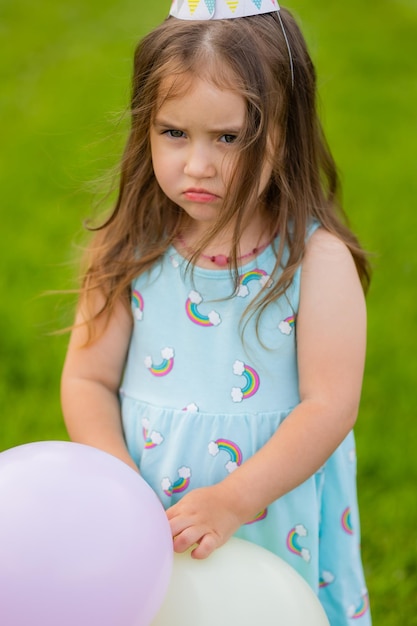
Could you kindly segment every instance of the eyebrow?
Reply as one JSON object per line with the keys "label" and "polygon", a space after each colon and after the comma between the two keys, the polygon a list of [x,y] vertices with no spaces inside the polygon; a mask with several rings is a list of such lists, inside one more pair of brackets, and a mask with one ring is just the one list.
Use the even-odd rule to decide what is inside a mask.
{"label": "eyebrow", "polygon": [[153,121],[154,126],[159,126],[165,128],[179,128],[180,126],[169,121],[161,119],[162,118],[155,117]]}
{"label": "eyebrow", "polygon": [[[186,125],[179,124],[177,123],[157,117],[155,117],[153,123],[154,126],[165,129],[176,129],[187,130]],[[208,132],[214,134],[231,134],[238,135],[242,131],[242,127],[237,126],[233,125],[229,126],[225,125],[221,127],[215,127],[208,129]]]}

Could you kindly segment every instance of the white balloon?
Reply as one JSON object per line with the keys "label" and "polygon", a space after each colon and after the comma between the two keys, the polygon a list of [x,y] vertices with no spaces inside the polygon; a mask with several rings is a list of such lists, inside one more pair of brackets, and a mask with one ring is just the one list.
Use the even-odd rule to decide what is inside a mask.
{"label": "white balloon", "polygon": [[291,566],[274,554],[256,545],[240,539],[232,538],[222,547],[218,549],[209,557],[203,560],[194,560],[189,553],[175,554],[173,572],[168,592],[152,626],[230,626],[235,623],[241,626],[331,626],[317,597],[308,584]]}

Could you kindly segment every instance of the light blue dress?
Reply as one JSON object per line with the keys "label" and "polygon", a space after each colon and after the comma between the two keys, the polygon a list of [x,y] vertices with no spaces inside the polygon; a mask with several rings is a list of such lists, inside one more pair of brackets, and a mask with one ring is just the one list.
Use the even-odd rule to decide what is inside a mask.
{"label": "light blue dress", "polygon": [[[271,246],[240,269],[238,290],[234,289],[229,270],[195,268],[193,275],[187,268],[187,261],[172,247],[150,271],[136,279],[131,287],[134,328],[121,390],[123,425],[128,448],[143,477],[153,488],[167,509],[192,489],[217,483],[264,445],[299,401],[296,344],[296,323],[300,289],[300,269],[284,297],[269,305],[260,319],[258,340],[253,317],[244,327],[240,322],[245,309],[264,284],[270,286],[275,257]],[[356,466],[354,437],[351,432],[323,468],[304,483],[260,512],[255,519],[240,528],[236,535],[265,547],[280,556],[298,571],[317,593],[325,608],[332,626],[344,626],[355,623],[367,626],[371,623],[368,598],[361,564],[358,508],[356,492]]]}

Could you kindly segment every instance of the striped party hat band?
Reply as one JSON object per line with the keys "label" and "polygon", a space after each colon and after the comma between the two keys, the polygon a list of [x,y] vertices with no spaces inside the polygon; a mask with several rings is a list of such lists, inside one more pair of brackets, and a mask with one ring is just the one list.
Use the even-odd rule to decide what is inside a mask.
{"label": "striped party hat band", "polygon": [[277,12],[280,24],[288,52],[291,72],[292,87],[294,87],[294,72],[293,59],[287,35],[280,13],[280,7],[277,0],[173,0],[170,12],[170,15],[176,18],[184,20],[215,20],[254,16],[255,15]]}
{"label": "striped party hat band", "polygon": [[200,20],[223,19],[243,17],[279,11],[279,6],[277,0],[174,0],[169,14],[183,20]]}

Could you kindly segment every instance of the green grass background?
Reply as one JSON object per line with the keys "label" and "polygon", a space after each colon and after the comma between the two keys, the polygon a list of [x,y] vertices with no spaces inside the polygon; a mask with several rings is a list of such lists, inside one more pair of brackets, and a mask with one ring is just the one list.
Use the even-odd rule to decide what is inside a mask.
{"label": "green grass background", "polygon": [[[132,53],[137,40],[165,17],[170,1],[112,0],[48,0],[33,3],[28,0],[1,0],[0,7],[0,118],[1,122],[0,187],[1,243],[0,266],[1,297],[0,302],[0,450],[35,440],[66,438],[59,405],[59,379],[68,336],[52,336],[50,332],[71,322],[73,302],[71,296],[42,296],[45,291],[71,288],[75,283],[83,219],[91,215],[95,197],[90,182],[101,178],[118,160],[127,123],[119,121],[128,101]],[[375,0],[343,2],[292,0],[289,6],[299,18],[318,69],[324,126],[342,173],[345,206],[354,229],[373,256],[374,276],[368,299],[369,321],[368,357],[357,433],[363,554],[376,626],[417,625],[417,409],[416,394],[417,362],[417,258],[416,247],[417,215],[417,131],[417,0]]]}

